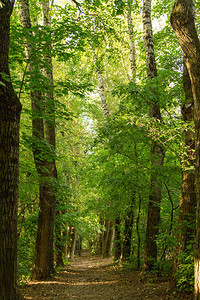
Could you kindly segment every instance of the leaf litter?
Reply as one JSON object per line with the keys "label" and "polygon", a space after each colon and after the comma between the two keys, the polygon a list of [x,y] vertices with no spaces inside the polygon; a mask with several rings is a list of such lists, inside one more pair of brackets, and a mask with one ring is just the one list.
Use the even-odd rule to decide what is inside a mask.
{"label": "leaf litter", "polygon": [[171,286],[170,281],[166,278],[153,278],[142,278],[141,280],[139,272],[132,270],[127,270],[112,264],[112,258],[103,258],[99,256],[92,256],[88,251],[84,251],[80,257],[76,257],[75,260],[70,262],[64,269],[60,269],[52,279],[48,281],[31,281],[26,285],[20,287],[20,290],[23,295],[25,300],[91,300],[140,300],[144,299],[149,300],[177,300],[175,299],[188,300],[193,299],[193,295],[180,293],[176,292]]}

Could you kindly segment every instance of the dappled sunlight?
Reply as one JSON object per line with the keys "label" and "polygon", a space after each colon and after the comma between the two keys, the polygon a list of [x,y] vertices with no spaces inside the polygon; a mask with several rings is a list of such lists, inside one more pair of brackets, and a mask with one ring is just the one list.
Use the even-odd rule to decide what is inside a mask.
{"label": "dappled sunlight", "polygon": [[61,282],[63,281],[46,281],[34,282],[29,282],[29,285],[34,286],[41,286],[50,285],[48,286],[55,285],[78,285],[82,286],[85,285],[96,285],[101,284],[99,285],[105,284],[105,285],[117,283],[117,280],[99,281],[87,281],[87,279],[82,279],[82,281],[75,281],[69,282],[65,281]]}
{"label": "dappled sunlight", "polygon": [[[111,260],[100,257],[93,257],[88,254],[77,258],[66,267],[58,272],[56,276],[49,281],[32,281],[20,289],[25,298],[25,300],[74,300],[72,299],[91,300],[137,300],[145,299],[154,300],[170,300],[174,299],[174,295],[170,291],[170,284],[165,280],[162,281],[157,278],[153,283],[146,280],[141,280],[138,272],[131,270],[123,270],[120,266],[116,267],[110,264]],[[188,298],[181,298],[177,297],[176,299],[190,299]]]}

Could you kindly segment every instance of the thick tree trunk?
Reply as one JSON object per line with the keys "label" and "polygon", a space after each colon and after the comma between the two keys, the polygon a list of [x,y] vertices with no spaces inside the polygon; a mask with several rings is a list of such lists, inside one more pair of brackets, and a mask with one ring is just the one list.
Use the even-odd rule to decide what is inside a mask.
{"label": "thick tree trunk", "polygon": [[[32,273],[32,277],[38,279],[46,279],[50,277],[54,267],[53,264],[53,240],[54,220],[55,200],[54,191],[52,187],[52,167],[50,161],[45,158],[49,156],[49,147],[45,147],[46,143],[44,140],[44,121],[43,119],[44,115],[43,111],[44,103],[41,92],[39,89],[40,85],[39,80],[33,69],[40,70],[40,69],[35,52],[34,44],[30,42],[30,40],[26,39],[26,46],[25,44],[27,58],[29,59],[28,69],[30,74],[30,80],[33,91],[31,92],[32,118],[33,153],[37,172],[40,176],[39,183],[39,212],[37,233],[35,251],[35,258],[34,267]],[[19,7],[21,23],[24,28],[29,29],[29,34],[31,38],[33,35],[31,31],[31,24],[28,0],[19,0]]]}
{"label": "thick tree trunk", "polygon": [[[173,274],[177,273],[179,268],[179,264],[183,264],[185,261],[179,261],[179,255],[183,252],[187,251],[187,245],[194,240],[196,221],[196,204],[195,181],[195,174],[192,170],[188,171],[185,169],[189,164],[191,168],[194,167],[194,155],[193,151],[195,148],[194,134],[189,130],[185,130],[185,142],[187,155],[183,164],[182,184],[180,204],[178,221],[177,234],[177,241],[175,249],[175,254],[173,264]],[[191,83],[187,68],[184,63],[183,83],[185,95],[185,102],[182,108],[182,115],[185,122],[188,123],[192,122],[194,118],[194,104]]]}
{"label": "thick tree trunk", "polygon": [[182,49],[185,61],[190,78],[191,82],[194,102],[194,112],[195,134],[195,178],[196,190],[197,212],[197,229],[196,238],[195,261],[195,299],[198,300],[200,299],[200,41],[199,41],[195,26],[195,8],[193,0],[176,0],[171,14],[171,23],[174,30],[177,36]]}
{"label": "thick tree trunk", "polygon": [[[151,169],[150,188],[150,192],[148,209],[147,226],[146,233],[144,254],[143,267],[143,271],[147,270],[151,270],[157,260],[157,249],[156,238],[159,232],[160,212],[161,195],[162,187],[162,182],[160,178],[160,173],[162,173],[162,169],[164,158],[164,151],[161,145],[159,145],[156,141],[152,141],[151,150]],[[151,0],[143,0],[143,21],[144,39],[146,59],[146,66],[147,76],[149,80],[150,80],[157,76],[157,72],[154,51],[153,34],[152,30],[151,15]],[[159,103],[154,99],[150,105],[149,114],[150,118],[153,118],[160,121],[161,120],[161,116]]]}
{"label": "thick tree trunk", "polygon": [[[53,76],[53,67],[51,53],[51,47],[52,49],[51,40],[51,32],[50,36],[46,43],[46,53],[44,58],[46,62],[45,71],[45,75],[48,81],[46,88],[47,91],[46,96],[45,106],[45,110],[47,117],[45,121],[45,133],[47,142],[50,146],[51,152],[51,159],[49,159],[48,164],[49,176],[51,179],[51,190],[52,216],[51,225],[52,223],[51,233],[52,243],[51,241],[50,258],[50,266],[51,270],[54,270],[54,251],[53,247],[54,225],[55,206],[56,202],[56,193],[55,182],[57,179],[57,171],[55,158],[56,142],[56,135],[55,112],[55,105],[53,87],[54,83]],[[51,29],[51,16],[50,5],[49,0],[43,0],[43,23],[45,27]]]}
{"label": "thick tree trunk", "polygon": [[8,61],[10,34],[10,18],[13,6],[13,1],[6,1],[4,5],[0,9],[0,188],[0,239],[1,243],[0,252],[0,300],[16,300],[17,298],[16,284],[17,262],[17,219],[18,197],[19,162],[19,128],[21,105],[17,96],[14,91],[10,78]]}

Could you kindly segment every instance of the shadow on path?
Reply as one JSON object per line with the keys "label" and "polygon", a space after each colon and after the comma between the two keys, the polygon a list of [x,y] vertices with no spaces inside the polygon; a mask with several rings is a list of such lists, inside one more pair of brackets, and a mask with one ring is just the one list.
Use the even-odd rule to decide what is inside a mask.
{"label": "shadow on path", "polygon": [[166,300],[179,299],[186,300],[193,299],[193,297],[184,295],[174,295],[169,286],[169,282],[148,283],[140,280],[139,273],[135,271],[124,271],[121,269],[111,265],[113,259],[105,259],[101,257],[91,256],[89,252],[83,252],[82,256],[78,257],[65,268],[58,272],[56,276],[49,281],[32,281],[27,285],[20,289],[26,300],[38,300],[42,299],[49,300],[62,300],[66,299],[75,300],[138,300],[146,299],[151,300],[161,299]]}

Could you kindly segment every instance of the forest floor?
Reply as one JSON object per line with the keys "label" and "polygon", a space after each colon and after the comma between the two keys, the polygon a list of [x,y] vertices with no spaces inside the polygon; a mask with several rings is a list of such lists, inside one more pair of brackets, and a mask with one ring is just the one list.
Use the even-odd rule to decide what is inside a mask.
{"label": "forest floor", "polygon": [[37,300],[41,299],[50,300],[84,300],[140,300],[145,299],[152,300],[161,299],[166,300],[177,299],[186,300],[193,299],[192,295],[176,293],[170,286],[170,282],[167,278],[151,277],[141,279],[138,272],[132,270],[128,270],[112,265],[112,259],[107,259],[97,256],[93,256],[88,252],[83,252],[83,254],[57,273],[50,281],[33,281],[29,282],[25,285],[20,287],[20,290],[26,300]]}

